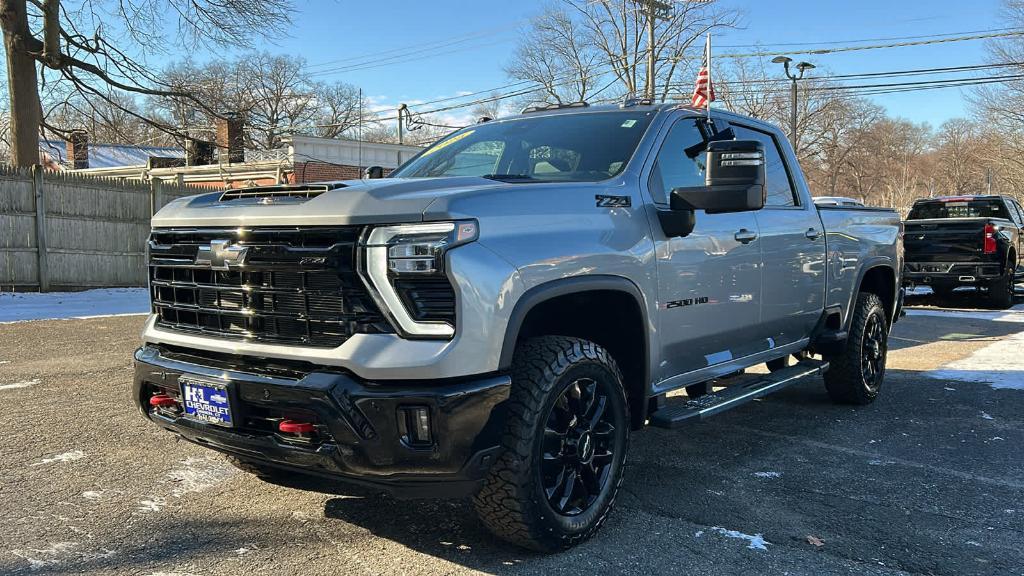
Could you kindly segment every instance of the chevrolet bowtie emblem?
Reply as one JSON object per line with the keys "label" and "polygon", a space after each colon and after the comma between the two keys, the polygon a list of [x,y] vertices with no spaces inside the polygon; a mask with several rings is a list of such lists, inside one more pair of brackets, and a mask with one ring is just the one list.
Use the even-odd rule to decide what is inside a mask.
{"label": "chevrolet bowtie emblem", "polygon": [[198,249],[195,260],[195,264],[199,266],[208,266],[214,270],[229,270],[231,266],[240,266],[244,264],[248,251],[247,247],[236,245],[232,245],[229,240],[212,240],[209,246],[200,245]]}

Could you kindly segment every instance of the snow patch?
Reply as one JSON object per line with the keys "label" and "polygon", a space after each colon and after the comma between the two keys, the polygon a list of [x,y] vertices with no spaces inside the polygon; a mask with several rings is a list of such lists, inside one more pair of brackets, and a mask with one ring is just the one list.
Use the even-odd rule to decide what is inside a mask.
{"label": "snow patch", "polygon": [[767,545],[772,543],[765,540],[762,534],[759,533],[752,535],[745,534],[738,531],[725,529],[720,527],[713,527],[709,529],[729,538],[741,539],[748,542],[748,549],[767,550]]}
{"label": "snow patch", "polygon": [[1018,305],[1005,311],[952,310],[946,309],[933,309],[911,308],[906,309],[908,316],[922,316],[941,317],[953,319],[964,319],[987,320],[1001,322],[1024,323],[1024,305]]}
{"label": "snow patch", "polygon": [[994,417],[993,417],[986,412],[982,411],[980,414],[983,419],[990,420],[994,420]]}
{"label": "snow patch", "polygon": [[772,479],[781,477],[782,474],[780,472],[770,471],[759,471],[761,472],[756,472],[752,475],[756,477],[763,478]]}
{"label": "snow patch", "polygon": [[978,542],[969,540],[970,541],[966,541],[966,544],[969,545],[977,547],[979,547],[983,546],[979,543]]}
{"label": "snow patch", "polygon": [[190,457],[181,462],[182,467],[168,473],[168,481],[177,484],[172,492],[174,497],[179,498],[187,494],[204,491],[226,480],[235,474],[238,470],[226,464],[223,460],[200,457]]}
{"label": "snow patch", "polygon": [[104,548],[97,552],[77,552],[76,550],[80,545],[76,542],[56,542],[46,548],[36,549],[17,549],[11,550],[12,554],[28,562],[30,571],[34,571],[63,564],[67,561],[93,561],[108,558],[116,555],[116,551]]}
{"label": "snow patch", "polygon": [[49,458],[45,458],[39,462],[32,464],[32,466],[37,466],[60,462],[68,462],[78,460],[86,457],[86,453],[81,450],[73,450],[73,451],[62,453]]}
{"label": "snow patch", "polygon": [[84,498],[88,500],[97,500],[101,499],[103,495],[103,491],[85,491],[80,495]]}
{"label": "snow patch", "polygon": [[166,499],[159,497],[153,497],[150,499],[140,500],[137,508],[139,512],[148,513],[160,512],[166,504]]}
{"label": "snow patch", "polygon": [[99,289],[80,292],[22,293],[0,293],[0,323],[5,323],[49,319],[77,319],[112,316],[146,314],[150,309],[149,294],[145,288],[120,288],[116,289]]}
{"label": "snow patch", "polygon": [[0,391],[18,389],[27,388],[31,387],[40,383],[42,381],[39,379],[29,380],[16,382],[11,384],[0,385]]}

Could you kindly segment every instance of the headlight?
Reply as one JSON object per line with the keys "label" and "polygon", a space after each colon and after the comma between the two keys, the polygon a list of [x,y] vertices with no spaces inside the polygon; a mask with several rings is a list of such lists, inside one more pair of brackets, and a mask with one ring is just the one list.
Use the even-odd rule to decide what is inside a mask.
{"label": "headlight", "polygon": [[459,221],[387,226],[371,228],[364,242],[364,267],[365,277],[380,306],[387,311],[403,334],[416,337],[449,338],[454,334],[454,325],[450,322],[433,320],[423,321],[415,319],[396,289],[396,283],[419,278],[424,279],[445,280],[444,257],[447,251],[459,245],[476,240],[479,234],[476,221]]}

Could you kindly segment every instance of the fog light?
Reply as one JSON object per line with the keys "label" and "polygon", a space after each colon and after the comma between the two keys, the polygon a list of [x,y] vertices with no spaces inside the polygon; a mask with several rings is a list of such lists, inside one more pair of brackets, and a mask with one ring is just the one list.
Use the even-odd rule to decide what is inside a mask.
{"label": "fog light", "polygon": [[428,407],[422,406],[413,406],[411,407],[403,407],[398,410],[400,415],[399,422],[400,433],[407,444],[418,447],[423,446],[428,446],[432,444],[430,418],[430,411]]}

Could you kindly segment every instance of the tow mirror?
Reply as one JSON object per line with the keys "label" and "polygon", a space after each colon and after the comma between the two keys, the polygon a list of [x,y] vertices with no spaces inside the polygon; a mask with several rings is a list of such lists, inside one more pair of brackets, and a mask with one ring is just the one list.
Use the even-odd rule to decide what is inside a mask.
{"label": "tow mirror", "polygon": [[765,157],[763,144],[755,140],[711,141],[707,149],[706,187],[675,188],[671,194],[670,207],[674,210],[703,210],[709,214],[760,210],[765,204]]}
{"label": "tow mirror", "polygon": [[384,172],[383,167],[379,166],[370,166],[365,169],[365,177],[368,179],[379,179],[384,178]]}
{"label": "tow mirror", "polygon": [[751,211],[760,210],[765,204],[765,159],[764,146],[761,142],[753,140],[729,140],[707,142],[705,186],[675,188],[670,195],[670,210],[658,214],[666,236],[685,236],[692,232],[695,225],[695,210],[703,210],[709,214]]}

